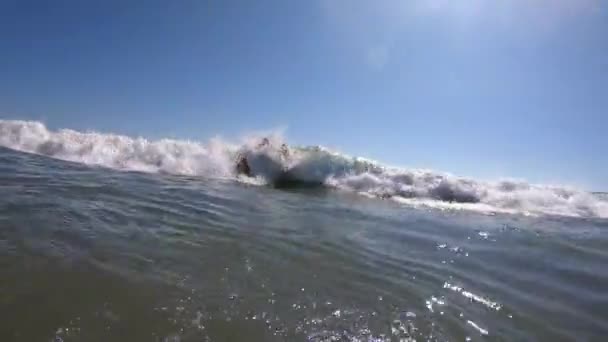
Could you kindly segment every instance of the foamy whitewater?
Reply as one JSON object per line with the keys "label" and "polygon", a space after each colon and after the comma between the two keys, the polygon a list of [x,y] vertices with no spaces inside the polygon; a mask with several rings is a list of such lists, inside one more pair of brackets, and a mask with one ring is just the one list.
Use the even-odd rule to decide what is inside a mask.
{"label": "foamy whitewater", "polygon": [[[40,122],[0,121],[0,341],[180,341],[316,342],[339,341],[603,341],[608,334],[608,220],[606,216],[606,194],[593,194],[567,188],[533,185],[516,181],[484,182],[432,171],[390,167],[365,159],[351,157],[319,147],[286,147],[280,134],[247,137],[237,144],[215,139],[207,143],[163,139],[157,141],[107,134],[48,129]],[[245,156],[252,177],[236,175],[235,168]]]}
{"label": "foamy whitewater", "polygon": [[93,132],[80,132],[68,129],[50,131],[41,122],[0,120],[0,146],[24,152],[33,153],[69,161],[123,170],[207,177],[238,178],[235,172],[235,163],[239,155],[252,155],[252,167],[262,183],[272,183],[276,175],[271,164],[278,163],[303,182],[318,182],[334,188],[357,192],[363,195],[391,199],[409,205],[452,210],[461,209],[492,213],[496,212],[535,215],[554,215],[580,217],[608,217],[608,200],[597,195],[569,187],[536,185],[521,181],[503,180],[494,182],[480,181],[455,176],[445,173],[427,170],[390,167],[364,158],[348,156],[319,146],[307,147],[291,147],[290,159],[286,160],[279,158],[279,149],[284,141],[281,135],[276,134],[270,135],[270,145],[260,150],[256,148],[260,137],[249,137],[238,143],[231,143],[218,139],[213,139],[207,144],[191,141],[164,139],[154,141],[118,135]]}

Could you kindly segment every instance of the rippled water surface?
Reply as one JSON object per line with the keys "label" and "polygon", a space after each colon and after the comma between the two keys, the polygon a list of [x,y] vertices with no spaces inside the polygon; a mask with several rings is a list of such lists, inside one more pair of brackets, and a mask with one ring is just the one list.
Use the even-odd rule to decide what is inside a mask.
{"label": "rippled water surface", "polygon": [[0,149],[0,338],[4,341],[322,341],[491,340],[533,341],[574,340],[603,341],[608,334],[608,220],[508,215],[484,215],[467,212],[415,209],[399,204],[326,189],[276,189],[224,180],[123,172],[86,166]]}

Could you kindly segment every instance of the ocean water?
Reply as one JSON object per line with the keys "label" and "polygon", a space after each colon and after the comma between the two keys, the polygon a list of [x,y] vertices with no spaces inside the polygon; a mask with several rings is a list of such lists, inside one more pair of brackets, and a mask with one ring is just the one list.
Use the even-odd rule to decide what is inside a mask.
{"label": "ocean water", "polygon": [[[208,143],[168,140],[156,141],[90,132],[52,131],[39,122],[0,121],[0,337],[2,341],[480,341],[605,341],[608,331],[608,197],[566,187],[538,185],[512,180],[484,182],[434,171],[387,167],[374,161],[347,156],[319,147],[293,147],[285,160],[277,152],[283,139],[272,135],[270,147],[257,148],[255,136],[233,144],[216,139]],[[275,188],[273,181],[278,169],[287,169],[306,186]],[[234,159],[247,154],[257,177],[253,179],[234,175]]]}

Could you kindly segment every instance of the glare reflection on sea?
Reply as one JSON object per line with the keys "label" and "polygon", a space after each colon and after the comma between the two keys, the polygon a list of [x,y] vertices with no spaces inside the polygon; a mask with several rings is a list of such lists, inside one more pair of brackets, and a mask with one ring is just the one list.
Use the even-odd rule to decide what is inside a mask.
{"label": "glare reflection on sea", "polygon": [[0,337],[8,341],[366,341],[602,340],[608,332],[608,222],[604,219],[582,219],[553,216],[485,215],[470,212],[418,208],[329,189],[278,189],[226,180],[110,171],[2,149],[0,161]]}

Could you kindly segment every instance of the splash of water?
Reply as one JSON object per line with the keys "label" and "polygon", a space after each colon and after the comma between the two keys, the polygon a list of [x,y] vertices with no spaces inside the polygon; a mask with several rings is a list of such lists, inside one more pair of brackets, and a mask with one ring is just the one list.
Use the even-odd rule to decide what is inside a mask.
{"label": "splash of water", "polygon": [[0,146],[20,151],[38,154],[70,161],[122,170],[165,173],[179,175],[219,177],[236,177],[235,164],[240,156],[247,156],[253,172],[267,183],[272,183],[287,170],[293,179],[304,182],[314,182],[379,198],[389,198],[412,206],[472,210],[490,213],[494,212],[559,215],[581,217],[608,217],[608,198],[568,187],[536,185],[520,181],[508,181],[488,182],[464,178],[429,170],[394,168],[367,159],[345,155],[319,146],[305,147],[292,147],[287,158],[280,149],[284,141],[280,134],[268,135],[269,143],[259,147],[259,136],[247,137],[237,144],[214,138],[205,144],[199,142],[167,139],[153,140],[93,132],[85,133],[67,129],[55,131],[48,130],[41,122],[0,120]]}

